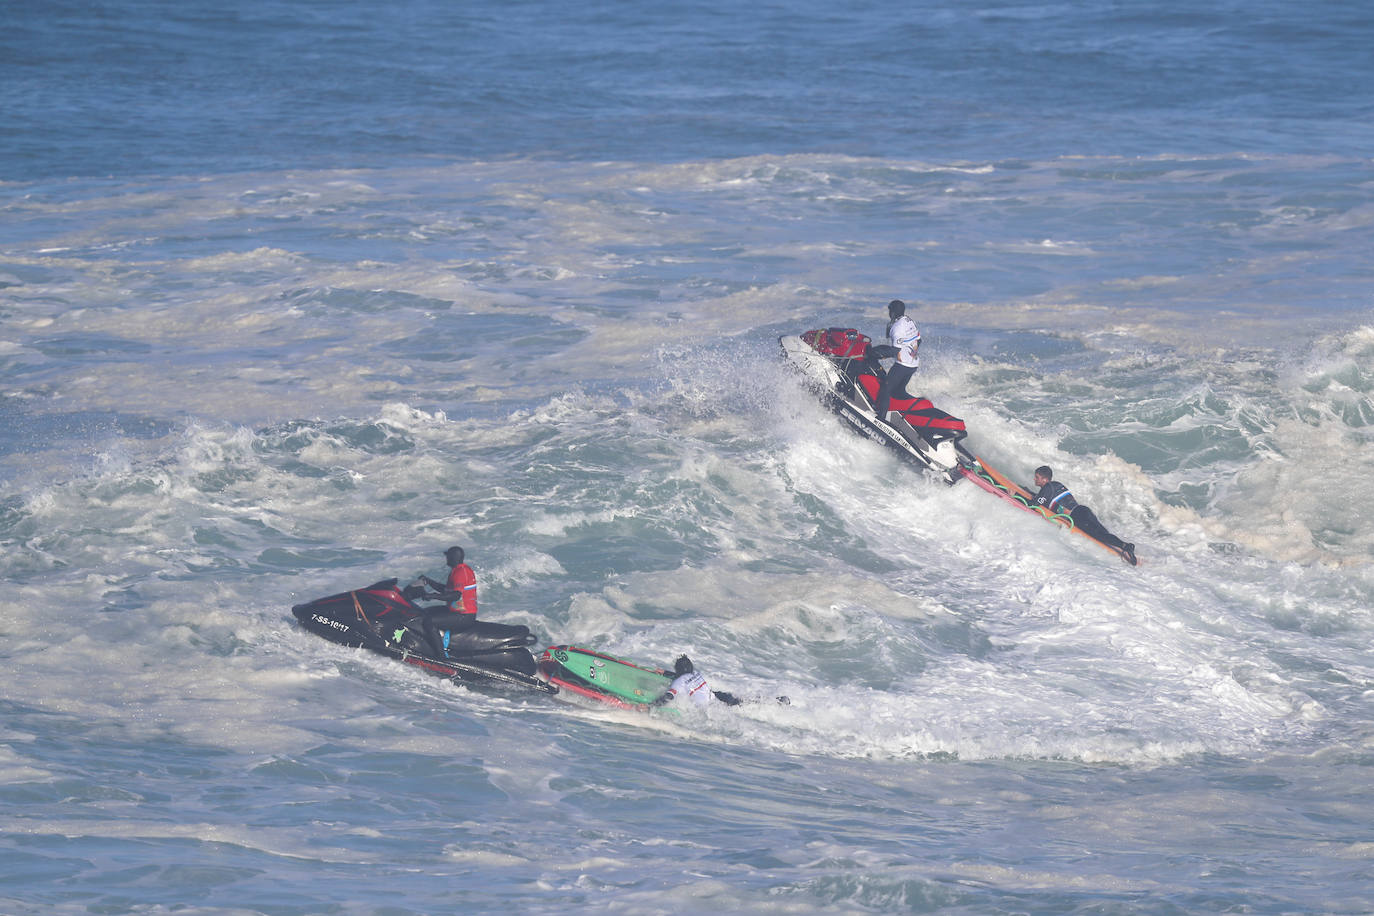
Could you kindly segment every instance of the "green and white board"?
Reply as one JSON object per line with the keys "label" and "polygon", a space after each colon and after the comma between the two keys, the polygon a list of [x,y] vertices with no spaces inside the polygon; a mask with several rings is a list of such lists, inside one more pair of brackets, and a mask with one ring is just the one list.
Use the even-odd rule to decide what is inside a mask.
{"label": "green and white board", "polygon": [[557,646],[546,649],[540,660],[541,673],[560,688],[598,700],[628,707],[642,707],[653,703],[666,691],[673,678],[671,673],[655,667],[644,666],[591,650],[568,646]]}

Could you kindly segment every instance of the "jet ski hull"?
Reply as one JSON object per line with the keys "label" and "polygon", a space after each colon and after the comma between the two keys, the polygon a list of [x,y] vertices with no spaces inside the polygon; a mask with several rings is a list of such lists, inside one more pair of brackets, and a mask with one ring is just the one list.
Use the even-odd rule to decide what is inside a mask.
{"label": "jet ski hull", "polygon": [[422,608],[406,597],[397,586],[397,579],[388,579],[369,586],[293,606],[291,611],[303,628],[339,645],[364,649],[409,664],[440,677],[463,682],[514,685],[553,694],[558,688],[535,676],[537,666],[528,647],[536,640],[527,628],[473,620],[462,629],[452,629],[447,651],[431,644],[424,625],[425,615],[445,612],[445,608]]}

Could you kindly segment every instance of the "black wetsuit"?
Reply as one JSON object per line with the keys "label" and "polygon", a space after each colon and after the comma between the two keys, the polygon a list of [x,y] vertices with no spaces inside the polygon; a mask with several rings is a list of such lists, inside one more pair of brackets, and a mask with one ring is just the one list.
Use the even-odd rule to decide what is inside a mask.
{"label": "black wetsuit", "polygon": [[1067,514],[1072,518],[1075,528],[1112,548],[1119,550],[1125,546],[1125,542],[1107,530],[1101,523],[1090,508],[1077,502],[1065,486],[1057,481],[1050,480],[1032,498],[1031,505],[1045,508],[1056,514]]}

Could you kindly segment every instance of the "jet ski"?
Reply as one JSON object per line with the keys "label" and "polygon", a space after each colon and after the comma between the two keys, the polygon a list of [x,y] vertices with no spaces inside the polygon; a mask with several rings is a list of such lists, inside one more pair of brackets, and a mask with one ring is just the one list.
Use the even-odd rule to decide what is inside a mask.
{"label": "jet ski", "polygon": [[557,692],[557,686],[536,676],[536,661],[528,647],[537,640],[527,627],[480,621],[458,621],[462,628],[440,628],[441,614],[452,618],[445,606],[422,607],[413,600],[420,597],[437,598],[418,585],[401,589],[395,577],[361,588],[292,606],[292,613],[305,629],[343,646],[366,649],[418,667],[434,675],[456,681],[520,686],[551,694]]}
{"label": "jet ski", "polygon": [[785,358],[811,388],[818,392],[825,404],[858,432],[885,445],[910,462],[929,471],[950,485],[965,479],[1012,506],[1058,524],[1121,557],[1121,552],[1074,527],[1070,516],[1054,514],[1033,506],[1030,492],[984,462],[962,444],[968,433],[964,421],[936,408],[929,400],[903,392],[893,393],[886,418],[876,417],[876,400],[886,373],[878,360],[895,356],[895,348],[872,344],[870,337],[850,328],[826,328],[778,338]]}
{"label": "jet ski", "polygon": [[878,393],[886,374],[878,360],[890,347],[872,345],[870,338],[854,329],[832,328],[807,331],[801,335],[783,335],[779,340],[785,358],[820,395],[827,406],[860,433],[883,444],[918,467],[929,470],[951,485],[964,476],[962,468],[973,465],[977,460],[959,444],[968,435],[964,421],[936,408],[929,400],[900,390],[892,395],[886,417],[875,416]]}

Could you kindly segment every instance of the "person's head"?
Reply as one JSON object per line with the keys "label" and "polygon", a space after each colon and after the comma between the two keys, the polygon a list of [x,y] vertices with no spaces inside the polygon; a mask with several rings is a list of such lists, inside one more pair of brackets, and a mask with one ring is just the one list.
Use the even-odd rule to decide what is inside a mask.
{"label": "person's head", "polygon": [[674,669],[675,675],[680,676],[694,671],[694,666],[690,659],[685,654],[678,657],[675,662]]}
{"label": "person's head", "polygon": [[1043,486],[1053,479],[1053,470],[1048,466],[1040,466],[1034,471],[1035,482],[1037,486]]}
{"label": "person's head", "polygon": [[464,550],[459,546],[452,546],[446,550],[444,555],[447,563],[450,567],[456,567],[464,562],[465,554]]}
{"label": "person's head", "polygon": [[894,299],[888,305],[889,318],[894,320],[900,316],[904,315],[906,308],[905,304],[902,300]]}

